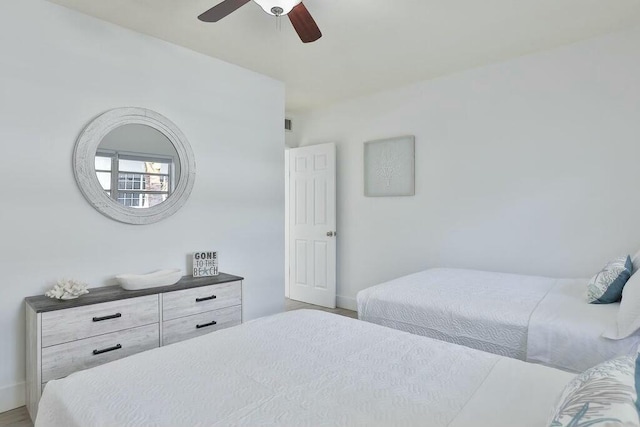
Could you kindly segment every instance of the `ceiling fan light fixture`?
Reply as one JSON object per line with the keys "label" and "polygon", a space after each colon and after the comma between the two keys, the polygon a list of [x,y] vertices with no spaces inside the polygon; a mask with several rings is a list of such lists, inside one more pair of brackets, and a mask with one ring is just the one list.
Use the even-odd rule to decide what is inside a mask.
{"label": "ceiling fan light fixture", "polygon": [[[314,42],[323,36],[315,21],[301,0],[253,0],[258,4],[270,15],[280,17],[278,16],[287,15],[293,27],[303,43],[309,43]],[[198,16],[199,20],[205,22],[216,22],[234,12],[252,0],[224,0]],[[277,19],[278,27],[280,27],[281,21]]]}
{"label": "ceiling fan light fixture", "polygon": [[299,4],[303,0],[253,0],[262,7],[265,12],[269,14],[274,16],[278,16],[287,15],[293,8]]}

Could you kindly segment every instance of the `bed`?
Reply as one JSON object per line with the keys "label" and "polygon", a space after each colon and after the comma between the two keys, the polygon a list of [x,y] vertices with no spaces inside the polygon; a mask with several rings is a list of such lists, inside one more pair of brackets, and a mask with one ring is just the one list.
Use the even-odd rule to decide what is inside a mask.
{"label": "bed", "polygon": [[587,304],[584,296],[588,279],[559,279],[459,269],[430,269],[369,288],[357,293],[358,319],[400,330],[462,345],[500,355],[554,367],[573,372],[580,372],[613,357],[634,354],[640,342],[640,333],[623,340],[609,340],[600,335],[615,322],[619,304]]}
{"label": "bed", "polygon": [[574,375],[565,372],[407,333],[319,311],[298,310],[269,317],[179,343],[145,352],[49,382],[45,388],[40,404],[35,427],[147,426],[424,426],[427,419],[430,427],[501,426],[545,426],[558,395]]}

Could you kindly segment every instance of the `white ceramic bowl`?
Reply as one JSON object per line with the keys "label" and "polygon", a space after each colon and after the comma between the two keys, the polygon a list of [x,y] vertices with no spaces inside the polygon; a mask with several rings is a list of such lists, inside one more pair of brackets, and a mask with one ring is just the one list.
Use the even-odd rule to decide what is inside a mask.
{"label": "white ceramic bowl", "polygon": [[161,270],[147,274],[138,275],[134,274],[123,274],[116,276],[116,278],[121,287],[126,290],[135,290],[159,287],[168,286],[175,284],[182,278],[182,271],[179,269],[169,269],[167,270]]}

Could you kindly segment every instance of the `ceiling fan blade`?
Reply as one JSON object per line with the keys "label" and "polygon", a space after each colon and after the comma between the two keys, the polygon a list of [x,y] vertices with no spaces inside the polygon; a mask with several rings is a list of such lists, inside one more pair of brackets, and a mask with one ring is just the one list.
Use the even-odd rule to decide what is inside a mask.
{"label": "ceiling fan blade", "polygon": [[225,17],[238,9],[252,0],[225,0],[198,16],[198,19],[204,22],[217,22],[221,19]]}
{"label": "ceiling fan blade", "polygon": [[291,22],[294,28],[303,42],[308,43],[316,41],[323,36],[315,21],[303,3],[296,5],[288,15]]}

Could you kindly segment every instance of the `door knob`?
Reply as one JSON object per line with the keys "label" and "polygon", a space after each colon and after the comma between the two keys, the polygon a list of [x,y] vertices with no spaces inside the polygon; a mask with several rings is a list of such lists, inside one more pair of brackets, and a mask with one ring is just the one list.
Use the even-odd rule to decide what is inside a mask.
{"label": "door knob", "polygon": [[333,237],[337,236],[337,232],[330,231],[325,234],[329,237]]}

